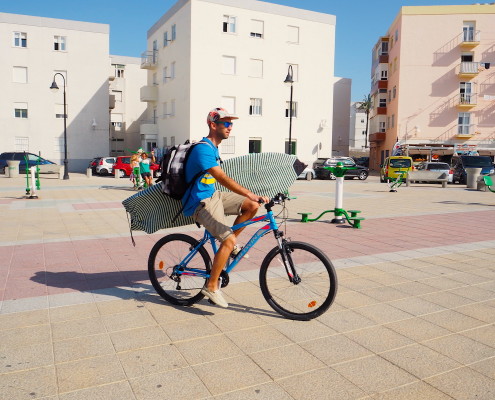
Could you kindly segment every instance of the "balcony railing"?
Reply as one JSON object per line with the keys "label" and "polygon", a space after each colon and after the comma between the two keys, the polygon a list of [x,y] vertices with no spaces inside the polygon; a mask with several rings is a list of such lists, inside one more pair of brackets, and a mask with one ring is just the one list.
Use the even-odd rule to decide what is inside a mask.
{"label": "balcony railing", "polygon": [[386,137],[386,133],[384,132],[374,132],[376,133],[371,133],[369,136],[369,141],[371,142],[375,142],[384,141]]}
{"label": "balcony railing", "polygon": [[459,77],[473,77],[479,74],[480,70],[482,67],[482,63],[478,62],[462,62],[459,66],[459,71],[458,73]]}
{"label": "balcony railing", "polygon": [[457,100],[457,104],[456,104],[459,109],[469,109],[476,106],[477,104],[477,94],[475,93],[462,93],[458,95]]}
{"label": "balcony railing", "polygon": [[155,138],[158,134],[158,124],[153,120],[143,120],[140,126],[140,135],[141,133],[143,139],[151,139]]}
{"label": "balcony railing", "polygon": [[460,43],[461,47],[473,47],[477,46],[480,42],[480,31],[468,30],[464,30],[462,34],[461,32],[460,39]]}
{"label": "balcony railing", "polygon": [[155,67],[157,63],[158,53],[155,49],[150,51],[146,51],[142,53],[141,58],[141,68],[146,69],[151,69]]}
{"label": "balcony railing", "polygon": [[475,126],[476,125],[472,124],[470,125],[458,125],[457,129],[457,133],[455,136],[458,138],[469,138],[475,135],[475,130],[474,132]]}
{"label": "balcony railing", "polygon": [[140,88],[140,101],[143,102],[156,102],[158,99],[158,87],[156,86],[144,86]]}

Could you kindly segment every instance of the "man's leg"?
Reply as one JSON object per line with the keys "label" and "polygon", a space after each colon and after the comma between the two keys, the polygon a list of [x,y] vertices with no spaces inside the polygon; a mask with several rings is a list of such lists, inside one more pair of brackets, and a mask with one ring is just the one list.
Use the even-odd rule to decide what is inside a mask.
{"label": "man's leg", "polygon": [[220,288],[218,286],[220,275],[227,262],[228,258],[230,255],[236,242],[235,235],[231,235],[224,240],[221,244],[214,258],[210,274],[210,278],[207,283],[207,288],[211,291],[215,291]]}
{"label": "man's leg", "polygon": [[[260,204],[246,198],[242,204],[241,209],[241,214],[237,216],[234,222],[234,225],[247,221],[255,216],[259,208]],[[245,228],[241,228],[233,232],[237,238],[244,229]]]}

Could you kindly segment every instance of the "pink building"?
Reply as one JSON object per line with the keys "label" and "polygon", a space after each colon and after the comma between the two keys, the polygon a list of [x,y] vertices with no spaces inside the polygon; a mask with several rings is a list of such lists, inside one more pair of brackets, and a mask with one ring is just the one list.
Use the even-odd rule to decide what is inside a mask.
{"label": "pink building", "polygon": [[380,38],[373,49],[371,79],[373,107],[370,114],[370,168],[377,170],[386,157],[390,155],[395,144],[399,141],[403,154],[410,154],[414,159],[429,160],[433,158],[448,161],[455,152],[476,151],[481,155],[495,155],[495,3],[457,6],[425,6],[403,7],[384,36]]}

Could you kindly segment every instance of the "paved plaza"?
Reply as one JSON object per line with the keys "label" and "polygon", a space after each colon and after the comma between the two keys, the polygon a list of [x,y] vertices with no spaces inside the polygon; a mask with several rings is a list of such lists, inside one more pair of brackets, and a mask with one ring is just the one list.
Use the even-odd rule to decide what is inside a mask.
{"label": "paved plaza", "polygon": [[335,181],[299,181],[292,186],[288,220],[284,230],[289,238],[310,242],[325,251],[336,267],[340,288],[332,308],[320,318],[305,323],[283,319],[266,304],[258,285],[258,270],[265,253],[276,245],[272,236],[265,236],[231,276],[231,283],[224,291],[231,306],[225,310],[203,301],[190,308],[173,307],[156,295],[147,277],[147,256],[154,243],[167,232],[184,232],[198,237],[202,232],[195,226],[180,227],[150,235],[135,233],[136,248],[131,245],[127,216],[120,202],[134,193],[129,180],[71,174],[68,181],[42,175],[38,200],[24,199],[24,179],[0,177],[0,399],[91,400],[212,399],[219,400],[284,399],[463,400],[495,400],[495,194],[468,189],[462,185],[416,184],[393,193],[373,175],[365,181],[345,181],[344,208],[362,210],[362,230],[331,224],[329,213],[316,222],[301,223],[299,212],[311,212],[311,218],[334,206]]}

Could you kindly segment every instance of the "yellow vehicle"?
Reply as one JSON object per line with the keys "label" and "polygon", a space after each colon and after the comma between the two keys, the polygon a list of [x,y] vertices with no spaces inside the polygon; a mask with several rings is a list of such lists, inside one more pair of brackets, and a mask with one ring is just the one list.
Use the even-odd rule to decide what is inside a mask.
{"label": "yellow vehicle", "polygon": [[388,182],[397,178],[399,170],[401,172],[407,171],[402,177],[403,180],[405,180],[407,176],[407,172],[411,171],[413,168],[413,161],[411,157],[403,156],[392,156],[386,158],[384,164],[381,165],[380,174],[380,182]]}

